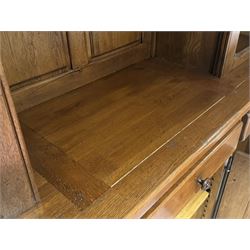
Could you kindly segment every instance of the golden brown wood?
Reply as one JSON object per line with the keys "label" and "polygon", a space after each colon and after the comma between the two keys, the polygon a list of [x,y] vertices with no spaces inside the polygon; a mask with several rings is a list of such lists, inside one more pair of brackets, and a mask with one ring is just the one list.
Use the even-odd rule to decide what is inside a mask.
{"label": "golden brown wood", "polygon": [[142,38],[142,36],[141,32],[90,32],[91,46],[91,51],[93,56],[96,56],[104,54],[116,49],[136,43],[140,43]]}
{"label": "golden brown wood", "polygon": [[178,219],[187,219],[196,218],[197,214],[199,210],[202,206],[206,200],[209,194],[208,193],[208,192],[200,190],[195,195],[188,203],[177,215],[175,218]]}
{"label": "golden brown wood", "polygon": [[[60,96],[20,114],[34,167],[70,199],[85,211],[75,213],[71,203],[59,193],[54,191],[49,184],[40,179],[45,193],[50,191],[54,194],[42,205],[37,207],[38,215],[42,217],[44,205],[48,208],[45,212],[49,216],[63,217],[68,211],[72,216],[83,217],[117,218],[128,217],[139,218],[157,205],[159,199],[171,198],[171,193],[177,184],[184,180],[182,187],[190,184],[195,195],[196,189],[192,187],[192,179],[199,169],[211,176],[219,166],[220,162],[230,154],[235,147],[239,130],[228,135],[250,108],[248,75],[246,69],[249,65],[245,64],[223,80],[219,80],[207,74],[195,71],[188,71],[184,68],[198,66],[207,71],[209,60],[211,63],[213,42],[205,43],[203,35],[191,33],[182,35],[183,41],[173,46],[184,49],[184,51],[177,49],[180,56],[177,61],[174,57],[173,62],[183,64],[179,67],[158,59],[142,62],[117,73],[74,91],[72,90],[133,63],[153,55],[152,44],[152,34],[142,32],[138,41],[131,35],[107,33],[103,36],[97,33],[94,45],[92,33],[73,33],[67,36],[71,59],[70,65],[73,69],[56,76],[43,82],[39,82],[27,85],[25,81],[13,89],[19,103],[20,110],[37,104],[56,96]],[[62,212],[55,211],[56,204],[63,207]],[[179,189],[180,193],[186,194],[185,189]],[[105,44],[110,38],[114,42]],[[183,204],[191,200],[189,196]],[[205,165],[209,167],[203,171]],[[61,94],[72,91],[62,96]]]}
{"label": "golden brown wood", "polygon": [[46,218],[71,218],[77,215],[81,211],[52,185],[35,171],[34,170],[35,181],[38,187],[38,191],[41,199],[40,203],[35,206],[29,210],[22,214],[21,214],[19,218],[31,219]]}
{"label": "golden brown wood", "polygon": [[209,72],[212,66],[216,48],[218,35],[217,32],[157,32],[157,46],[156,55],[160,57],[164,57],[166,60],[183,65],[184,67],[191,68],[196,67],[201,69],[207,72]]}
{"label": "golden brown wood", "polygon": [[249,201],[243,216],[244,219],[250,219],[250,201]]}
{"label": "golden brown wood", "polygon": [[67,154],[98,179],[112,186],[77,217],[101,217],[107,218],[140,217],[187,172],[211,150],[226,133],[239,122],[250,107],[248,96],[248,79],[246,74],[240,74],[241,68],[227,79],[219,80],[207,75],[196,72],[189,72],[158,59],[154,59],[140,63],[113,75],[97,81],[92,84],[40,105],[22,113],[20,117],[24,123]]}
{"label": "golden brown wood", "polygon": [[244,125],[243,126],[241,135],[240,140],[243,141],[247,139],[248,136],[249,138],[250,134],[250,112],[249,112],[243,117],[243,121]]}
{"label": "golden brown wood", "polygon": [[107,75],[115,72],[130,65],[138,62],[150,57],[151,53],[152,40],[151,39],[151,33],[147,32],[143,33],[142,43],[140,43],[136,46],[129,47],[109,53],[103,57],[99,56],[95,58],[89,58],[87,63],[86,52],[84,49],[84,42],[88,43],[85,38],[84,32],[74,33],[69,35],[70,48],[71,52],[73,71],[69,71],[58,76],[17,89],[13,91],[13,97],[18,111],[21,111],[50,99],[56,97],[87,84]]}
{"label": "golden brown wood", "polygon": [[[232,175],[229,179],[225,193],[225,197],[222,202],[221,207],[222,205],[224,211],[220,211],[220,218],[250,218],[249,207],[250,202],[248,200],[249,195],[247,195],[248,190],[242,182],[250,181],[250,174],[249,170],[250,162],[249,156],[241,153],[237,153],[234,163]],[[36,183],[38,187],[41,199],[41,203],[36,206],[23,214],[22,214],[21,218],[71,218],[81,214],[81,211],[74,206],[67,198],[60,193],[50,184],[42,177],[37,173],[35,171],[35,177]],[[222,169],[220,169],[216,174],[212,188],[215,198],[218,189],[219,183],[221,179]],[[205,218],[210,218],[211,214],[211,209],[213,206],[214,199],[211,196],[209,199],[209,203],[205,202]],[[196,214],[191,218],[201,218],[204,212],[203,205],[201,207],[201,211],[198,210]],[[245,202],[239,202],[238,199],[240,193],[240,199]],[[234,190],[233,195],[227,195],[230,194],[232,189]],[[230,200],[226,199],[230,196]]]}
{"label": "golden brown wood", "polygon": [[73,160],[72,160],[64,153],[58,148],[36,134],[30,129],[24,126],[23,125],[23,130],[25,134],[26,144],[27,142],[29,153],[30,151],[32,165],[39,173],[47,178],[47,180],[54,184],[60,191],[79,207],[84,208],[90,204],[107,190],[109,187],[102,182],[95,178],[85,170],[85,168],[78,164]]}
{"label": "golden brown wood", "polygon": [[62,32],[0,32],[0,52],[3,65],[8,81],[11,86],[17,84],[30,84],[29,80],[32,82],[53,76],[69,70],[70,64],[69,54],[67,45],[66,34]]}
{"label": "golden brown wood", "polygon": [[70,54],[72,66],[73,69],[79,69],[88,64],[89,60],[88,58],[87,47],[86,35],[85,32],[67,32],[68,39],[70,51]]}
{"label": "golden brown wood", "polygon": [[226,75],[235,68],[241,64],[247,61],[249,65],[249,51],[250,47],[249,46],[245,49],[244,50],[237,53],[237,47],[239,40],[240,32],[224,32],[222,35],[222,43],[220,46],[219,50],[223,51],[219,53],[222,55],[221,56],[220,61],[217,65],[218,69],[217,70],[217,75],[221,76],[225,76]]}
{"label": "golden brown wood", "polygon": [[[198,83],[195,89],[188,86],[194,86],[193,82],[188,83],[184,81],[177,85],[173,84],[167,84],[171,77],[157,80],[159,74],[164,69],[153,68],[150,61],[144,70],[134,67],[119,74],[104,80],[100,80],[88,88],[83,88],[29,110],[21,114],[21,120],[80,164],[97,178],[112,186],[153,152],[191,122],[222,97],[222,95],[208,90]],[[155,81],[155,85],[151,85],[151,78]],[[128,82],[127,75],[133,80]],[[52,106],[56,108],[53,112]]]}
{"label": "golden brown wood", "polygon": [[217,43],[215,51],[214,64],[213,62],[211,73],[216,76],[220,77],[223,65],[225,55],[227,47],[228,40],[229,38],[230,32],[218,32],[218,36]]}
{"label": "golden brown wood", "polygon": [[206,207],[207,200],[208,199],[204,200],[204,201],[199,207],[198,206],[196,211],[191,218],[194,219],[203,219],[204,208]]}
{"label": "golden brown wood", "polygon": [[13,217],[31,207],[39,200],[38,195],[31,171],[29,159],[23,139],[19,124],[12,101],[10,96],[9,89],[2,66],[0,61],[0,174],[1,182],[0,205],[0,217]]}
{"label": "golden brown wood", "polygon": [[236,148],[242,126],[242,124],[238,124],[219,144],[214,147],[212,151],[208,153],[188,175],[181,181],[177,182],[174,188],[164,195],[146,215],[147,218],[172,218],[176,216],[181,210],[198,191],[200,189],[200,185],[197,182],[198,178],[204,179],[212,177],[229,157],[233,153]]}
{"label": "golden brown wood", "polygon": [[[186,171],[188,167],[194,158],[199,156],[206,148],[209,144],[204,145],[201,141],[198,131],[202,131],[202,138],[206,141],[210,141],[207,136],[215,133],[215,127],[222,132],[239,120],[249,107],[248,96],[246,90],[247,85],[241,85],[236,93],[234,93],[225,98],[181,133],[175,136],[174,141],[165,145],[165,147],[161,149],[138,167],[109,191],[101,198],[96,201],[93,205],[85,210],[82,215],[78,215],[79,218],[84,217],[106,218],[109,217],[139,217],[149,209],[173,184],[177,182],[177,178]],[[178,159],[172,156],[176,156],[176,147],[181,154],[178,154]],[[223,121],[228,120],[226,127]],[[233,110],[241,110],[239,113]],[[168,159],[167,163],[162,159]],[[197,149],[200,144],[201,150]],[[216,136],[220,137],[217,131]],[[220,112],[220,116],[216,115]],[[214,121],[209,123],[206,121]],[[191,152],[195,153],[193,156]]]}

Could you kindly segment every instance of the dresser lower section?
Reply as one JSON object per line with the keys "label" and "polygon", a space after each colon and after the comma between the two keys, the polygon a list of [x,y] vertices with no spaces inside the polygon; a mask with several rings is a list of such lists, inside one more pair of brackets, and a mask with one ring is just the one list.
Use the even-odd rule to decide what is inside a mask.
{"label": "dresser lower section", "polygon": [[227,160],[234,152],[237,146],[242,127],[242,123],[238,123],[235,127],[228,132],[199,162],[192,167],[191,171],[187,174],[158,201],[145,215],[144,218],[191,218],[199,216],[199,211],[204,204],[212,187],[212,178],[221,168]]}

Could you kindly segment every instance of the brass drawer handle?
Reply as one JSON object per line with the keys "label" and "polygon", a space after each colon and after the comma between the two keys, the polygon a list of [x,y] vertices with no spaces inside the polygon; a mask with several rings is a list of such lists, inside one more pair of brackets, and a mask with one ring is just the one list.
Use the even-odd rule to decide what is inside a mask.
{"label": "brass drawer handle", "polygon": [[198,178],[197,181],[201,186],[201,189],[205,191],[210,192],[212,185],[212,180],[209,178],[204,179],[200,178]]}

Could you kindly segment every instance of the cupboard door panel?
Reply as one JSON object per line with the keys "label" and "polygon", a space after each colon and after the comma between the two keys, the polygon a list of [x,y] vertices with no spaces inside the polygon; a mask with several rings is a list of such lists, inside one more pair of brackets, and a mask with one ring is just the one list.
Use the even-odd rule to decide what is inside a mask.
{"label": "cupboard door panel", "polygon": [[[19,112],[55,97],[59,96],[72,90],[87,84],[138,62],[146,59],[150,57],[152,52],[153,42],[155,37],[152,32],[68,32],[67,33],[61,32],[64,38],[67,34],[67,43],[65,42],[70,52],[70,68],[68,71],[67,66],[62,67],[63,72],[56,70],[42,76],[36,77],[31,80],[12,86],[12,93],[18,112]],[[102,38],[104,33],[108,36],[118,38],[115,43],[111,43],[108,49],[117,48],[101,55],[96,56],[92,53],[94,49],[92,39],[92,33],[94,33],[97,38]],[[22,63],[21,57],[17,58],[13,56],[14,60],[16,66]],[[131,43],[127,42],[136,40],[138,35],[139,40]],[[8,70],[8,65],[5,65],[5,70]],[[52,56],[50,54],[44,57],[46,58]],[[37,60],[41,60],[37,55]],[[120,39],[126,36],[126,39]],[[66,56],[67,58],[67,51],[65,51]],[[125,47],[121,46],[125,43]],[[27,57],[25,53],[23,57]],[[28,52],[27,49],[24,53]],[[101,41],[95,41],[99,43]],[[30,71],[32,70],[28,67]]]}
{"label": "cupboard door panel", "polygon": [[62,71],[70,67],[69,52],[68,53],[66,34],[65,32],[0,32],[1,57],[2,61],[8,81],[11,86],[21,82],[44,76],[45,74],[52,73],[56,74],[55,71]]}
{"label": "cupboard door panel", "polygon": [[90,38],[92,41],[92,49],[91,47],[92,53],[90,53],[94,56],[98,56],[111,51],[128,45],[134,43],[138,42],[138,44],[141,40],[141,32],[91,32],[90,34]]}

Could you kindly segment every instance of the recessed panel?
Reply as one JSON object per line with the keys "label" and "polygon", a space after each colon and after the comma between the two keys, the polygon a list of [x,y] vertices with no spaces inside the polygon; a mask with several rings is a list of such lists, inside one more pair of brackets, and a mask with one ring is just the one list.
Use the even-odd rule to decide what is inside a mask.
{"label": "recessed panel", "polygon": [[70,63],[67,48],[67,42],[63,32],[0,32],[1,48],[1,57],[7,78],[10,85],[11,85],[32,79],[63,68],[69,67]]}
{"label": "recessed panel", "polygon": [[90,34],[92,42],[91,47],[93,57],[94,56],[96,56],[104,54],[112,51],[119,48],[132,44],[141,40],[141,32],[91,32]]}

